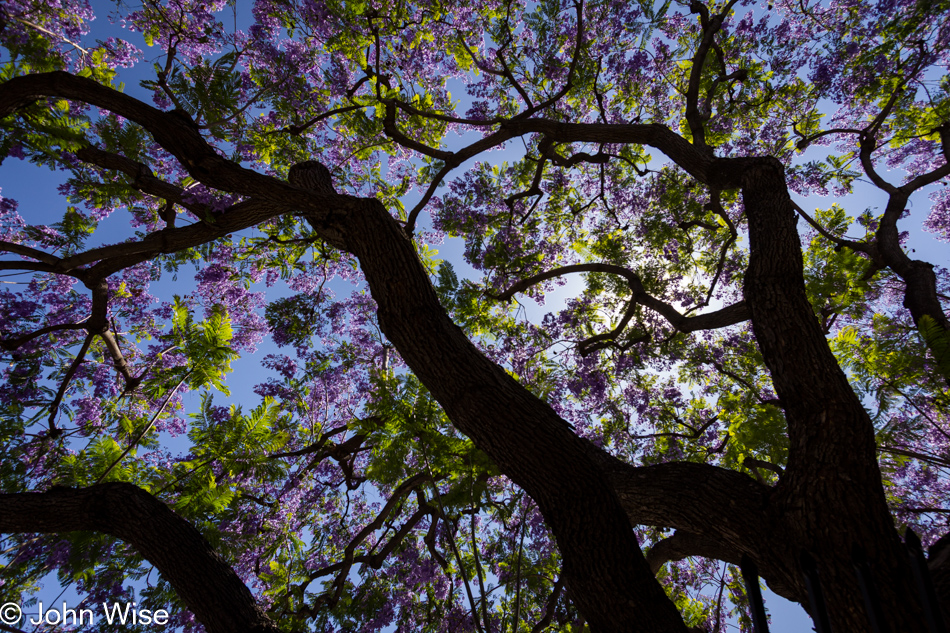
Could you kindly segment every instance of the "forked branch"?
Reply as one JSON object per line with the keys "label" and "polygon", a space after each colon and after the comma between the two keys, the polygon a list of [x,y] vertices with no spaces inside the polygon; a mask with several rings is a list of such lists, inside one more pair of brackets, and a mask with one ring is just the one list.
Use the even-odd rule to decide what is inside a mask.
{"label": "forked branch", "polygon": [[625,279],[632,293],[629,305],[621,321],[622,326],[626,326],[632,316],[632,309],[638,304],[649,308],[660,314],[677,330],[686,333],[701,330],[718,329],[746,321],[749,317],[748,309],[743,301],[710,313],[686,317],[671,305],[650,295],[645,291],[640,277],[634,272],[619,265],[604,263],[588,263],[571,265],[557,268],[532,276],[513,285],[500,294],[485,293],[491,298],[502,301],[508,300],[516,294],[545,281],[568,274],[582,272],[598,272],[619,275]]}

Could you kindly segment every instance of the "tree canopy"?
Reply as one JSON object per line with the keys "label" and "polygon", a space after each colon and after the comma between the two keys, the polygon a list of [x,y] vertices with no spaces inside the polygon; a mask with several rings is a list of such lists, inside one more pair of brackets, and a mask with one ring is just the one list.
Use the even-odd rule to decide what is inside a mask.
{"label": "tree canopy", "polygon": [[[28,161],[63,194],[56,221],[41,221],[27,200],[0,199],[0,344],[3,378],[0,393],[0,602],[26,600],[51,571],[91,604],[123,598],[170,611],[173,626],[213,633],[255,631],[720,631],[729,617],[749,631],[748,598],[735,565],[751,559],[771,590],[810,609],[800,557],[814,558],[835,631],[871,631],[854,556],[866,557],[880,612],[892,631],[927,630],[902,538],[907,527],[923,536],[941,605],[950,613],[950,549],[943,548],[950,505],[950,276],[938,261],[922,261],[908,242],[920,226],[945,242],[950,239],[950,9],[947,0],[720,1],[470,0],[172,0],[127,4],[6,0],[0,9],[0,159]],[[542,317],[531,307],[560,287],[569,299]],[[89,35],[92,19],[109,20],[129,37]],[[461,238],[466,266],[438,252]]]}

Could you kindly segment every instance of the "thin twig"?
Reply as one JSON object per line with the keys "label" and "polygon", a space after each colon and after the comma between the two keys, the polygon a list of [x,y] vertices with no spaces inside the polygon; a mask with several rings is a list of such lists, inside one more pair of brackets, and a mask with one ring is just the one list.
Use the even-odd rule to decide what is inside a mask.
{"label": "thin twig", "polygon": [[150,430],[158,418],[164,411],[171,399],[192,372],[190,369],[167,396],[158,411],[154,414],[149,422],[122,453],[102,474],[95,482],[95,484],[101,483],[104,479],[122,460],[133,448],[137,446],[146,433]]}

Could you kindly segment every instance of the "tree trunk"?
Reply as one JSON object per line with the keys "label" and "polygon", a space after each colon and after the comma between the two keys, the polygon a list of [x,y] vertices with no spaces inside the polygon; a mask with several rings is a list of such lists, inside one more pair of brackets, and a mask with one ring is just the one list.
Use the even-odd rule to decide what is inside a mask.
{"label": "tree trunk", "polygon": [[837,631],[871,631],[866,610],[852,564],[852,551],[858,546],[865,551],[878,592],[880,608],[893,631],[923,631],[925,627],[907,559],[887,507],[876,454],[873,424],[830,350],[819,323],[805,294],[801,245],[796,229],[796,218],[785,183],[784,169],[777,159],[753,159],[741,175],[743,198],[749,225],[750,262],[743,289],[751,312],[753,329],[786,415],[790,447],[787,467],[774,492],[770,510],[784,525],[793,547],[808,550],[816,560],[830,608],[832,624]]}

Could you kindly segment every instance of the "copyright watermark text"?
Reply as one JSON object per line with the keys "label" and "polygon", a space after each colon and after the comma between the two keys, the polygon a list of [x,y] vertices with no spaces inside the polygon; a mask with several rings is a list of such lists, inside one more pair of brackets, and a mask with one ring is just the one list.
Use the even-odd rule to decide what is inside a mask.
{"label": "copyright watermark text", "polygon": [[[102,603],[99,609],[89,608],[70,608],[64,601],[60,608],[56,606],[48,607],[39,601],[37,614],[26,614],[25,621],[34,626],[42,624],[73,626],[94,625],[97,618],[104,618],[108,624],[139,624],[146,625],[153,624],[162,626],[168,623],[169,615],[165,609],[152,610],[141,608],[134,602],[128,603]],[[14,625],[20,622],[24,615],[19,605],[11,601],[0,606],[0,623],[7,625]]]}

